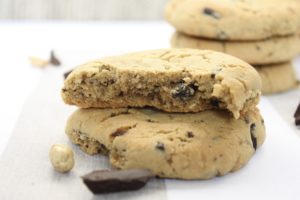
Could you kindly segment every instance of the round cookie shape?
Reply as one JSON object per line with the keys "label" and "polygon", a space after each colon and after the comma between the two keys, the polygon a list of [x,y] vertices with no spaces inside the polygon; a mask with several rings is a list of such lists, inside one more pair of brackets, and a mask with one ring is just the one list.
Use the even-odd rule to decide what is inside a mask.
{"label": "round cookie shape", "polygon": [[104,108],[142,107],[149,106],[168,112],[197,112],[213,108],[229,110],[236,118],[249,109],[256,106],[260,95],[261,85],[260,77],[254,68],[245,62],[232,56],[217,52],[208,50],[186,49],[162,49],[135,53],[119,56],[104,58],[98,61],[90,62],[79,67],[70,74],[65,81],[62,91],[62,96],[65,103],[85,108],[93,107]]}
{"label": "round cookie shape", "polygon": [[284,92],[297,87],[299,85],[299,81],[297,79],[296,74],[294,70],[293,65],[291,62],[287,62],[289,63],[285,63],[273,65],[269,65],[255,66],[256,69],[261,77],[262,81],[262,93],[265,94],[270,94]]}
{"label": "round cookie shape", "polygon": [[166,7],[165,14],[166,19],[179,31],[189,35],[216,39],[221,40],[260,40],[275,36],[285,36],[291,34],[296,34],[300,29],[300,2],[297,0],[221,0],[170,0]]}
{"label": "round cookie shape", "polygon": [[253,65],[263,65],[275,63],[280,63],[288,61],[292,59],[300,53],[300,38],[297,34],[284,37],[274,37],[263,40],[253,41],[229,41],[215,40],[197,37],[190,36],[177,32],[173,36],[171,40],[172,47],[179,48],[185,48],[208,49],[218,51],[232,55],[237,57]]}
{"label": "round cookie shape", "polygon": [[[257,109],[249,110],[242,118],[235,120],[227,111],[213,110],[205,111],[198,113],[188,113],[184,114],[166,113],[155,110],[147,109],[80,109],[71,115],[67,123],[66,132],[72,142],[79,145],[82,150],[90,154],[98,154],[104,146],[109,153],[111,165],[121,169],[128,169],[141,168],[148,169],[158,176],[169,178],[192,179],[207,179],[233,172],[244,166],[254,154],[256,150],[263,144],[265,137],[265,130],[264,123]],[[96,141],[98,145],[94,142],[86,142],[85,145],[77,140],[80,138],[87,138],[86,141]],[[97,149],[98,146],[100,150],[92,151],[88,149]]]}

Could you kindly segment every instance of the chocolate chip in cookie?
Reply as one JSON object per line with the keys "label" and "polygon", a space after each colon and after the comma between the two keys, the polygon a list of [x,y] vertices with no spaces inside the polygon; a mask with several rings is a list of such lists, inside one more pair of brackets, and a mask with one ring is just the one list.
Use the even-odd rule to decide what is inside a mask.
{"label": "chocolate chip in cookie", "polygon": [[256,151],[257,148],[257,140],[255,136],[256,124],[254,123],[250,125],[250,133],[253,147]]}
{"label": "chocolate chip in cookie", "polygon": [[171,92],[173,98],[178,98],[183,101],[186,101],[190,99],[194,96],[197,89],[197,86],[196,86],[192,84],[187,85],[186,83],[179,83]]}
{"label": "chocolate chip in cookie", "polygon": [[163,143],[159,142],[158,141],[155,147],[157,149],[161,151],[165,151],[165,147]]}
{"label": "chocolate chip in cookie", "polygon": [[203,9],[203,12],[204,14],[209,16],[215,19],[220,19],[221,17],[220,13],[219,13],[211,8],[206,7],[206,8]]}
{"label": "chocolate chip in cookie", "polygon": [[295,114],[294,112],[295,123],[297,126],[300,125],[300,102],[297,108]]}
{"label": "chocolate chip in cookie", "polygon": [[220,106],[220,101],[216,99],[212,99],[211,98],[210,103],[214,108],[219,108]]}
{"label": "chocolate chip in cookie", "polygon": [[194,135],[192,131],[188,131],[187,133],[187,137],[190,138],[194,137]]}
{"label": "chocolate chip in cookie", "polygon": [[121,127],[119,128],[110,135],[112,138],[119,136],[121,136],[125,134],[128,130],[132,128],[133,127],[127,126],[123,126],[125,127]]}

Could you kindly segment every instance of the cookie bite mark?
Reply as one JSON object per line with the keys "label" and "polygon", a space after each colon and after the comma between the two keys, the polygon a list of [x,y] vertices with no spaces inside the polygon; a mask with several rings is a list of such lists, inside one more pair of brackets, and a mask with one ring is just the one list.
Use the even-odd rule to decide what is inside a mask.
{"label": "cookie bite mark", "polygon": [[[233,114],[235,118],[239,118],[240,113],[243,113],[256,105],[260,94],[260,78],[255,70],[249,65],[240,60],[221,53],[210,51],[190,49],[168,49],[135,53],[127,55],[105,58],[98,62],[90,62],[78,68],[66,79],[62,94],[64,100],[67,104],[76,105],[83,108],[126,108],[150,106],[168,112],[198,112],[211,109],[213,107],[210,103],[210,99],[216,99],[220,102],[217,108],[229,110]],[[170,67],[170,70],[166,70],[164,66]],[[102,62],[108,64],[103,66]]]}
{"label": "cookie bite mark", "polygon": [[70,140],[75,144],[79,146],[80,149],[86,153],[91,155],[96,154],[100,154],[107,155],[109,151],[106,147],[106,146],[102,144],[98,141],[92,138],[88,137],[88,134],[81,132],[83,131],[73,129],[71,134],[70,132],[69,136]]}
{"label": "cookie bite mark", "polygon": [[256,124],[254,123],[253,122],[250,126],[250,133],[253,147],[256,151],[257,148],[257,140],[255,134],[256,128]]}

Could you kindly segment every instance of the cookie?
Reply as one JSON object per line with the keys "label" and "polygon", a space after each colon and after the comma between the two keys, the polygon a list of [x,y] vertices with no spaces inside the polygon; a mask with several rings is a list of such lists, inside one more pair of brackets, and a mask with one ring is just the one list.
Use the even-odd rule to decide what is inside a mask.
{"label": "cookie", "polygon": [[136,53],[120,56],[110,57],[97,61],[90,62],[79,67],[70,74],[65,81],[62,91],[62,96],[65,103],[85,108],[93,107],[104,108],[139,107],[150,106],[169,112],[197,112],[214,108],[227,109],[237,118],[249,109],[256,106],[260,95],[261,85],[261,81],[259,76],[255,69],[248,64],[234,57],[221,53],[207,50],[185,49],[163,49]]}
{"label": "cookie", "polygon": [[166,7],[165,14],[166,19],[179,31],[190,35],[210,38],[222,40],[260,40],[275,36],[284,36],[297,33],[300,29],[300,2],[297,0],[225,0],[222,1],[218,0],[170,0]]}
{"label": "cookie", "polygon": [[149,109],[99,109],[91,108],[89,109],[80,109],[71,115],[67,123],[66,132],[72,142],[79,145],[82,150],[89,154],[95,154],[104,152],[109,154],[110,161],[113,166],[122,169],[130,169],[139,168],[148,169],[157,176],[169,178],[192,179],[207,179],[233,172],[245,165],[254,154],[257,148],[261,146],[265,138],[265,133],[264,122],[256,108],[247,112],[239,119],[234,119],[228,112],[220,110],[210,110],[197,113],[167,113]]}
{"label": "cookie", "polygon": [[296,74],[294,70],[293,65],[291,62],[287,62],[289,63],[277,64],[277,65],[257,66],[255,67],[260,75],[262,80],[262,93],[265,94],[277,93],[286,91],[290,89],[292,89],[299,85],[299,81],[297,79]]}
{"label": "cookie", "polygon": [[228,41],[214,40],[197,37],[190,36],[177,32],[176,32],[171,39],[171,43],[173,47],[178,48],[185,48],[208,49],[223,52],[237,57],[251,64],[256,65],[279,63],[285,62],[290,60],[296,56],[300,53],[300,37],[297,35],[292,35],[284,37],[275,37],[263,40],[255,41]]}

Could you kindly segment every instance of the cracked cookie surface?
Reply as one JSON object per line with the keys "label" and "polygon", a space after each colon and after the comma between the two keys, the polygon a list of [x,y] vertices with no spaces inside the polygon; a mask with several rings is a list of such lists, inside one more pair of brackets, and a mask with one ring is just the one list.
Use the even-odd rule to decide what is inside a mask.
{"label": "cracked cookie surface", "polygon": [[282,37],[274,37],[263,40],[253,41],[224,41],[207,39],[198,37],[194,37],[190,36],[177,32],[173,34],[171,41],[172,46],[176,48],[185,48],[208,49],[223,52],[237,57],[253,65],[264,64],[280,63],[288,61],[297,56],[300,52],[300,37],[298,34]]}
{"label": "cracked cookie surface", "polygon": [[[161,112],[157,110],[147,109],[99,109],[92,108],[88,109],[79,109],[71,115],[67,123],[66,132],[72,142],[79,145],[81,149],[87,153],[92,154],[103,153],[100,151],[96,150],[101,143],[100,149],[106,149],[109,155],[111,164],[116,167],[121,169],[142,168],[149,169],[155,174],[161,177],[187,179],[207,179],[233,172],[245,165],[263,143],[265,138],[265,129],[263,120],[256,108],[250,110],[237,120],[232,117],[228,112],[219,110],[211,110],[198,113],[187,113],[181,114]],[[97,143],[93,142],[78,142],[79,132],[84,135],[87,141],[97,141]]]}
{"label": "cracked cookie surface", "polygon": [[234,57],[221,53],[207,50],[185,49],[163,49],[129,54],[125,55],[105,58],[85,64],[75,69],[66,79],[62,91],[62,96],[65,103],[78,106],[84,108],[94,107],[103,108],[139,107],[150,106],[169,112],[197,112],[213,108],[226,109],[230,111],[237,118],[249,109],[256,106],[259,99],[261,87],[261,81],[259,76],[255,69],[248,64]]}
{"label": "cracked cookie surface", "polygon": [[291,34],[296,34],[300,29],[300,2],[297,0],[224,0],[171,0],[167,5],[165,12],[166,19],[179,31],[190,35],[217,39],[222,40],[256,40],[265,39],[274,36],[283,36]]}

